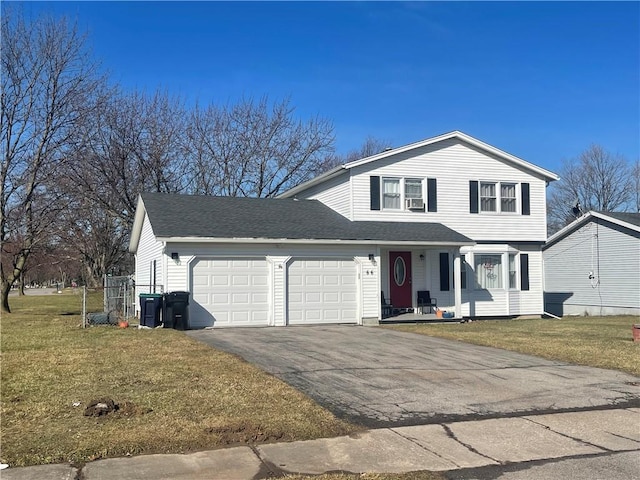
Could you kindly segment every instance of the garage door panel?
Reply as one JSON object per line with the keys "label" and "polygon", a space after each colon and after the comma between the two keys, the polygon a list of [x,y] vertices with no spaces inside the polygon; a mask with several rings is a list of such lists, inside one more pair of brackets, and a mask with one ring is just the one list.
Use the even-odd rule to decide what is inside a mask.
{"label": "garage door panel", "polygon": [[270,304],[268,264],[265,258],[214,258],[197,260],[192,267],[192,278],[193,300],[202,308],[192,309],[196,315],[191,317],[191,325],[195,327],[202,326],[268,325]]}
{"label": "garage door panel", "polygon": [[328,259],[295,259],[290,263],[287,273],[287,311],[289,324],[336,323],[357,323],[357,272],[354,260],[330,258]]}
{"label": "garage door panel", "polygon": [[320,292],[308,292],[304,294],[305,301],[308,303],[320,303]]}

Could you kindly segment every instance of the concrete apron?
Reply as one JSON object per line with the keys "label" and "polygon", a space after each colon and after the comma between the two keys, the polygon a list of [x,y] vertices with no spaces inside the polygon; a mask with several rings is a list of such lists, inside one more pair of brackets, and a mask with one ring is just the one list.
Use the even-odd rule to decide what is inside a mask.
{"label": "concrete apron", "polygon": [[539,460],[598,455],[624,451],[640,451],[640,408],[574,412],[404,427],[375,429],[351,436],[246,447],[239,447],[181,455],[145,455],[136,457],[99,460],[85,465],[82,471],[66,465],[49,465],[2,470],[2,480],[51,480],[81,478],[85,480],[128,480],[208,479],[212,478],[239,479],[266,478],[271,475],[286,473],[320,474],[329,471],[398,473],[420,470],[443,471]]}

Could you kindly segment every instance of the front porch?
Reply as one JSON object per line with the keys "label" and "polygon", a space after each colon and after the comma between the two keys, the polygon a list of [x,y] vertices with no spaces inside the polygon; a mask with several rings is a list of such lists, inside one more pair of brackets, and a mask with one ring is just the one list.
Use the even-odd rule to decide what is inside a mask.
{"label": "front porch", "polygon": [[407,323],[459,323],[463,318],[445,318],[439,317],[434,313],[421,314],[419,313],[399,311],[399,312],[383,318],[379,323],[382,324]]}
{"label": "front porch", "polygon": [[[379,263],[381,297],[380,322],[416,322],[459,321],[462,317],[462,288],[461,269],[460,245],[435,247],[426,245],[419,248],[393,246],[379,249]],[[436,313],[438,309],[448,311],[454,318],[437,317]]]}

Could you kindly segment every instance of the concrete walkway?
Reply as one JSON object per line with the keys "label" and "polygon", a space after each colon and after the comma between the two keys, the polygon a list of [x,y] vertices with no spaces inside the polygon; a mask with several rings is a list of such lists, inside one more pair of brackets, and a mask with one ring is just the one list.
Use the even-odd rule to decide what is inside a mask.
{"label": "concrete walkway", "polygon": [[[251,447],[245,446],[181,455],[149,455],[101,460],[88,463],[81,470],[64,464],[8,469],[0,472],[2,480],[96,480],[243,479],[262,479],[286,473],[318,474],[331,471],[358,472],[461,471],[472,468],[497,466],[565,458],[589,460],[618,452],[634,452],[633,455],[618,456],[616,460],[626,462],[620,471],[640,473],[640,408],[624,408],[526,416],[377,429],[351,436],[286,443],[267,444]],[[561,478],[552,474],[546,478]]]}

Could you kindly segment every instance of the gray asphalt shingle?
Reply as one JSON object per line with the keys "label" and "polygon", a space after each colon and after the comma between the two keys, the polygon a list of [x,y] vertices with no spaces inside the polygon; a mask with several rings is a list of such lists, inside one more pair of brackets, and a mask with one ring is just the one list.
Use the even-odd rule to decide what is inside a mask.
{"label": "gray asphalt shingle", "polygon": [[155,235],[159,237],[294,239],[333,240],[415,241],[424,242],[461,243],[470,244],[474,242],[461,234],[439,223],[371,222],[352,222],[316,200],[306,200],[262,198],[224,197],[152,193],[143,193],[142,199]]}

